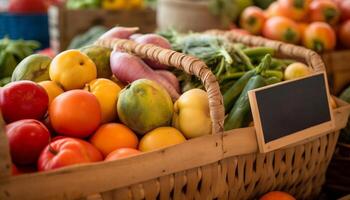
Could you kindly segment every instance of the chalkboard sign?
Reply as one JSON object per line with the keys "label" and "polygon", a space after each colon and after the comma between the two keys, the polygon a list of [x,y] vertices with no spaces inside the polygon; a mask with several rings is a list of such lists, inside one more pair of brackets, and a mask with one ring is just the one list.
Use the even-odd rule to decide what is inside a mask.
{"label": "chalkboard sign", "polygon": [[267,152],[305,140],[310,139],[331,131],[334,127],[333,117],[331,111],[327,81],[325,73],[317,73],[317,74],[296,80],[283,82],[278,84],[265,87],[253,90],[248,93],[256,130],[260,152]]}

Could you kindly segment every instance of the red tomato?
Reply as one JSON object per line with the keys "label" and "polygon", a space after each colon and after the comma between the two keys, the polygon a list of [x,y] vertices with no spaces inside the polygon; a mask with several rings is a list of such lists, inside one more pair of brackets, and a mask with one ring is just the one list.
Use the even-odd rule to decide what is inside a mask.
{"label": "red tomato", "polygon": [[312,22],[306,29],[304,33],[303,42],[304,46],[308,48],[312,49],[318,52],[320,52],[334,49],[336,45],[336,36],[334,31],[330,25],[324,22]]}
{"label": "red tomato", "polygon": [[350,19],[341,24],[338,34],[339,34],[339,38],[341,45],[343,45],[345,47],[350,48]]}
{"label": "red tomato", "polygon": [[314,22],[317,21],[321,21],[326,22],[330,24],[334,25],[338,22],[340,15],[340,11],[335,2],[328,0],[316,0],[318,1],[313,1],[310,5],[310,20]]}
{"label": "red tomato", "polygon": [[341,20],[343,21],[350,20],[350,0],[342,0],[341,2],[340,0],[339,7],[341,14]]}
{"label": "red tomato", "polygon": [[10,0],[9,5],[9,12],[16,13],[45,13],[47,10],[49,3],[49,1],[45,0]]}
{"label": "red tomato", "polygon": [[308,11],[310,4],[312,0],[278,0],[279,5],[281,10],[282,15],[294,20],[298,20],[297,21],[304,19]]}
{"label": "red tomato", "polygon": [[47,111],[49,99],[45,89],[38,85],[38,84],[31,81],[17,81],[9,84],[2,88],[0,92],[0,108],[6,122],[10,123],[11,122],[23,119],[37,119],[39,120],[43,118]]}
{"label": "red tomato", "polygon": [[240,18],[240,26],[244,29],[253,34],[260,34],[264,24],[266,20],[266,17],[263,11],[259,8],[254,6],[250,6],[243,11]]}
{"label": "red tomato", "polygon": [[12,160],[15,164],[24,165],[32,164],[36,163],[39,156],[41,152],[46,146],[49,142],[50,138],[50,134],[46,127],[40,122],[36,120],[30,119],[25,119],[8,124],[5,128],[6,133],[9,140],[10,150]]}
{"label": "red tomato", "polygon": [[71,138],[64,138],[55,141],[49,144],[42,152],[39,158],[37,166],[39,171],[45,171],[64,167],[77,164],[88,163],[102,161],[103,159],[102,154],[91,144],[83,140]]}
{"label": "red tomato", "polygon": [[263,36],[273,40],[278,40],[290,43],[294,43],[295,44],[299,42],[300,38],[300,34],[298,25],[295,22],[288,18],[280,16],[276,16],[271,18],[267,20],[263,28]]}
{"label": "red tomato", "polygon": [[86,91],[82,90],[71,90],[60,95],[56,97],[50,105],[49,110],[49,115],[51,124],[54,130],[60,135],[71,137],[84,138],[92,134],[98,127],[101,121],[101,109],[98,101],[96,97],[92,94]]}
{"label": "red tomato", "polygon": [[141,153],[141,151],[135,149],[129,148],[122,148],[118,149],[108,154],[106,158],[105,157],[105,161],[109,161],[116,160],[123,158],[129,157],[130,156],[137,155]]}

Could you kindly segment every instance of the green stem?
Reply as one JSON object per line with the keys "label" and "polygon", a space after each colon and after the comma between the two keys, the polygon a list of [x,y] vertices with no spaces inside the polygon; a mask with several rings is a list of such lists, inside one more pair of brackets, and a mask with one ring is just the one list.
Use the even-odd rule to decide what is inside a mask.
{"label": "green stem", "polygon": [[222,58],[219,65],[219,69],[218,71],[215,75],[217,76],[215,77],[221,77],[219,76],[223,73],[225,66],[225,60],[223,59]]}
{"label": "green stem", "polygon": [[240,58],[242,61],[248,68],[250,70],[255,68],[252,64],[250,58],[240,49],[235,45],[233,47],[236,53]]}
{"label": "green stem", "polygon": [[221,80],[224,81],[232,79],[237,79],[243,76],[246,72],[238,72],[234,73],[230,73],[223,76],[222,76]]}
{"label": "green stem", "polygon": [[268,47],[251,47],[253,48],[249,48],[242,50],[244,54],[245,53],[248,57],[256,57],[263,56],[267,54],[274,55],[275,53],[275,49]]}

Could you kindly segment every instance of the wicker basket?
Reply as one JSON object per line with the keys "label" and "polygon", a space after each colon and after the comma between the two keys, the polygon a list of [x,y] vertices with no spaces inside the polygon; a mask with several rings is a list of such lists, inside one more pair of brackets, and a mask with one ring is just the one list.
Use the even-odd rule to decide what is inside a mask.
{"label": "wicker basket", "polygon": [[[271,190],[283,190],[291,193],[298,199],[311,199],[318,194],[325,179],[325,172],[334,151],[338,136],[338,130],[345,126],[350,110],[349,105],[337,99],[339,107],[333,111],[336,122],[336,130],[319,138],[305,141],[299,144],[265,154],[257,153],[258,147],[254,127],[244,128],[223,132],[224,112],[222,97],[215,77],[202,61],[186,55],[151,45],[142,45],[126,40],[114,40],[112,41],[100,41],[96,44],[109,47],[120,48],[144,58],[146,57],[181,69],[200,78],[208,92],[210,111],[213,127],[213,134],[190,140],[184,143],[167,148],[124,159],[111,162],[74,166],[49,172],[29,174],[14,177],[10,177],[10,159],[7,140],[3,130],[0,135],[0,199],[101,199],[105,200],[124,199],[216,199],[251,199]],[[283,55],[300,58],[304,58],[315,71],[323,70],[323,64],[318,55],[307,49],[255,37],[226,34],[230,39],[252,45],[260,45],[274,47]]]}

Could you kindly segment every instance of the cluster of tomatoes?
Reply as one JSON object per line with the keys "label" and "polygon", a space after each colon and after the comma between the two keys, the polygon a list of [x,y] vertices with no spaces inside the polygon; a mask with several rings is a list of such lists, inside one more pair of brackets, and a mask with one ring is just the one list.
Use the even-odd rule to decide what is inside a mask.
{"label": "cluster of tomatoes", "polygon": [[[100,124],[102,118],[100,105],[98,99],[90,92],[83,90],[71,90],[60,94],[52,100],[52,91],[46,91],[45,86],[31,81],[18,81],[9,84],[0,90],[0,103],[1,113],[6,123],[5,131],[9,141],[10,152],[12,160],[12,171],[14,175],[30,172],[51,170],[76,164],[103,161],[108,161],[117,159],[140,153],[137,149],[138,143],[138,139],[135,133],[123,124],[117,123],[110,123]],[[88,137],[88,141],[84,140]]]}
{"label": "cluster of tomatoes", "polygon": [[333,50],[336,46],[338,38],[340,47],[350,48],[350,0],[278,0],[270,5],[267,10],[263,10],[257,7],[252,6],[245,9],[242,13],[240,19],[240,26],[251,34],[257,35],[261,35],[267,38],[295,44],[302,44],[306,47],[314,50],[318,52]]}

